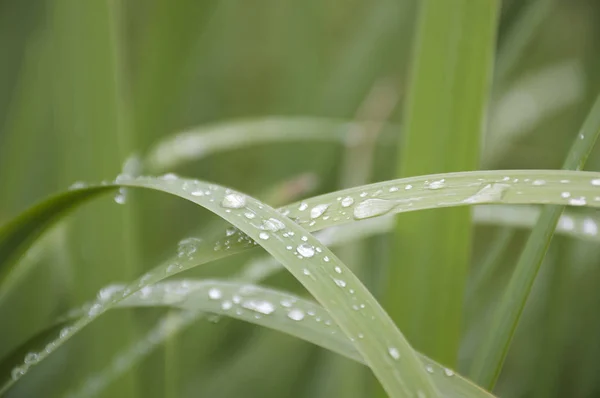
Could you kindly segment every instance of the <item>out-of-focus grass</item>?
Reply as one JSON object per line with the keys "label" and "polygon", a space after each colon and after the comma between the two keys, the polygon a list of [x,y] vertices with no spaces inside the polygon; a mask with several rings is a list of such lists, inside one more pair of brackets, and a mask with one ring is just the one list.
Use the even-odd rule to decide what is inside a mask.
{"label": "out-of-focus grass", "polygon": [[[370,90],[381,81],[392,82],[400,98],[388,121],[395,125],[405,126],[400,110],[406,105],[407,75],[418,0],[366,3],[356,0],[269,1],[261,3],[140,0],[101,2],[1,0],[0,7],[0,220],[2,224],[49,193],[61,191],[80,179],[89,182],[115,178],[128,154],[142,153],[173,132],[218,122],[273,116],[329,117],[353,121]],[[502,3],[497,61],[489,118],[504,123],[487,125],[481,162],[488,169],[558,168],[600,85],[598,28],[600,5],[592,0],[532,2],[507,0]],[[26,340],[68,308],[94,297],[98,288],[112,281],[129,281],[173,253],[175,242],[201,227],[208,237],[215,218],[186,204],[156,195],[131,194],[123,207],[107,199],[77,213],[47,237],[27,259],[29,267],[19,285],[0,306],[0,318],[7,320],[0,332],[4,353]],[[167,362],[159,349],[99,395],[156,397],[197,395],[199,380],[213,380],[206,390],[221,396],[316,396],[329,388],[326,382],[334,366],[342,380],[349,362],[323,361],[323,352],[287,337],[274,339],[271,331],[221,319],[217,323],[197,322],[179,335]],[[592,396],[600,390],[596,374],[600,349],[595,342],[600,326],[595,310],[600,299],[597,242],[563,236],[550,250],[536,280],[495,391],[499,396]],[[305,140],[262,144],[216,153],[168,170],[227,185],[266,200],[270,187],[306,171],[318,175],[317,194],[338,189],[344,161],[361,165],[362,152],[352,153],[335,142]],[[60,396],[102,369],[127,343],[138,341],[164,312],[158,309],[136,310],[127,339],[120,333],[129,318],[125,313],[105,316],[22,379],[9,396]],[[482,287],[468,286],[461,333],[459,368],[468,369],[494,307],[502,294],[527,235],[516,231]],[[349,260],[362,270],[371,290],[381,295],[381,286],[396,286],[393,281],[376,284],[392,242],[387,235],[362,241],[364,255]],[[501,237],[495,224],[473,226],[471,273],[476,276]],[[377,145],[365,183],[395,177],[397,148],[388,143]],[[234,273],[251,252],[188,272],[195,277],[226,277]],[[568,66],[568,78],[536,85],[527,84],[555,66]],[[264,282],[280,289],[303,292],[290,275],[280,274]],[[588,161],[590,171],[598,168],[600,158],[596,149]],[[217,369],[229,369],[228,377],[212,378]],[[177,371],[176,379],[164,371],[170,366]],[[371,396],[370,391],[355,391],[356,396]],[[565,92],[570,101],[555,101]]]}

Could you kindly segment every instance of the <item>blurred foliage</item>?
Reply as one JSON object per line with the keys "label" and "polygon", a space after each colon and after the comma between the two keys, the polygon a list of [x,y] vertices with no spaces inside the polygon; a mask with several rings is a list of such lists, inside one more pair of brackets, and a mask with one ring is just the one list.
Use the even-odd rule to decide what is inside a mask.
{"label": "blurred foliage", "polygon": [[[130,154],[143,154],[163,137],[195,126],[241,118],[269,116],[323,116],[353,120],[365,118],[359,111],[374,88],[384,83],[400,100],[384,118],[400,126],[418,0],[230,1],[162,0],[0,0],[0,224],[47,195],[67,188],[72,182],[114,179]],[[531,26],[533,31],[519,30],[523,48],[513,65],[493,80],[491,108],[482,142],[481,169],[559,168],[569,146],[600,87],[600,3],[596,0],[503,0],[497,54],[503,55],[518,26]],[[123,207],[106,198],[76,212],[38,244],[43,255],[34,256],[19,287],[0,307],[0,353],[5,354],[66,310],[94,297],[98,289],[110,282],[131,280],[173,253],[176,242],[199,228],[209,234],[218,219],[185,202],[147,193],[131,195]],[[369,371],[349,367],[346,360],[295,339],[225,318],[217,323],[201,321],[192,325],[103,392],[102,396],[136,396],[303,397],[334,396],[346,377],[364,378],[359,396],[370,396]],[[514,340],[496,392],[505,397],[599,397],[600,321],[596,309],[600,302],[600,248],[593,242],[555,237]],[[277,206],[272,188],[305,172],[317,176],[316,188],[302,192],[306,197],[340,188],[346,156],[365,156],[332,142],[265,144],[218,154],[171,171],[230,186]],[[60,396],[106,365],[110,358],[144,333],[164,312],[152,309],[106,315],[25,378],[8,396]],[[510,240],[491,279],[467,299],[458,369],[467,369],[495,301],[500,297],[528,234],[518,230]],[[350,262],[376,294],[381,294],[383,267],[389,260],[390,236],[371,238]],[[478,226],[473,234],[471,270],[478,270],[502,235],[499,227]],[[374,147],[372,170],[364,183],[395,177],[397,148],[388,144]],[[225,276],[237,269],[247,254],[188,272],[195,276]],[[288,290],[301,291],[291,276],[281,273],[267,283]],[[600,154],[596,149],[588,161],[589,170],[599,170]],[[545,14],[527,13],[532,7]]]}

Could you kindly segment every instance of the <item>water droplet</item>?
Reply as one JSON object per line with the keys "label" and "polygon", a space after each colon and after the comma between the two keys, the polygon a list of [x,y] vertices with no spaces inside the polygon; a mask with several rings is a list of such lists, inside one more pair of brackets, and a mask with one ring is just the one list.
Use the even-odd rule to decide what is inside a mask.
{"label": "water droplet", "polygon": [[334,279],[334,281],[336,284],[338,286],[344,288],[342,287],[346,287],[346,282],[343,280],[338,279]]}
{"label": "water droplet", "polygon": [[84,188],[88,185],[87,184],[81,181],[77,181],[71,185],[68,189],[71,190],[83,189]]}
{"label": "water droplet", "polygon": [[178,242],[178,257],[186,257],[191,258],[197,250],[198,246],[202,243],[201,239],[193,237],[183,239]]}
{"label": "water droplet", "polygon": [[231,309],[233,305],[231,301],[230,301],[227,300],[222,302],[221,307],[223,310],[227,310]]}
{"label": "water droplet", "polygon": [[234,233],[235,235],[236,229],[233,227],[229,228],[227,228],[226,231],[226,236],[232,236]]}
{"label": "water droplet", "polygon": [[362,192],[359,196],[363,198],[367,196],[369,194],[366,192]]}
{"label": "water droplet", "polygon": [[492,184],[487,184],[475,194],[468,198],[464,200],[464,203],[479,203],[492,202],[501,200],[505,193],[511,186],[507,184],[496,183]]}
{"label": "water droplet", "polygon": [[27,354],[26,355],[24,359],[24,363],[29,365],[37,363],[39,360],[39,355],[40,354],[31,352]]}
{"label": "water droplet", "polygon": [[585,234],[592,235],[597,235],[598,233],[598,227],[595,221],[594,220],[590,218],[586,218],[583,222],[583,230]]}
{"label": "water droplet", "polygon": [[445,179],[441,179],[441,180],[434,181],[430,183],[427,187],[428,189],[435,190],[443,188],[445,185]]}
{"label": "water droplet", "polygon": [[194,190],[196,191],[192,191],[191,194],[193,196],[199,197],[204,196],[204,191],[200,190]]}
{"label": "water droplet", "polygon": [[569,198],[571,195],[571,193],[569,192],[565,192],[567,191],[561,193],[561,197],[567,199],[565,198]]}
{"label": "water droplet", "polygon": [[254,214],[256,213],[249,212],[245,212],[244,215],[247,219],[254,219],[256,215]]}
{"label": "water droplet", "polygon": [[299,206],[299,211],[304,211],[308,208],[308,204],[304,202],[302,202]]}
{"label": "water droplet", "polygon": [[283,307],[287,307],[288,308],[292,306],[293,302],[291,300],[283,299],[280,302],[280,303]]}
{"label": "water droplet", "polygon": [[16,367],[12,369],[11,374],[11,378],[15,381],[21,377],[26,373],[26,370],[22,367]]}
{"label": "water droplet", "polygon": [[126,196],[127,192],[125,188],[119,188],[119,189],[115,195],[114,197],[114,201],[118,204],[120,204],[122,205],[126,203]]}
{"label": "water droplet", "polygon": [[242,305],[244,308],[267,315],[272,313],[275,311],[275,307],[271,302],[262,300],[249,300],[243,302]]}
{"label": "water droplet", "polygon": [[586,205],[587,202],[584,196],[579,198],[573,198],[569,200],[569,204],[573,206],[582,206]]}
{"label": "water droplet", "polygon": [[407,184],[404,189],[407,190],[413,189],[412,188],[413,186],[411,184]]}
{"label": "water droplet", "polygon": [[400,358],[400,354],[397,348],[393,347],[389,347],[388,350],[389,355],[394,359],[396,360]]}
{"label": "water droplet", "polygon": [[290,319],[297,321],[299,321],[303,319],[305,315],[303,311],[299,309],[293,309],[289,311],[287,315]]}
{"label": "water droplet", "polygon": [[310,276],[311,274],[309,270],[305,268],[303,270],[303,274],[307,276]]}
{"label": "water droplet", "polygon": [[351,206],[354,202],[354,200],[352,197],[346,196],[341,202],[342,207],[347,207]]}
{"label": "water droplet", "polygon": [[434,373],[434,369],[432,365],[426,365],[425,368],[427,372],[432,374]]}
{"label": "water droplet", "polygon": [[221,203],[222,206],[226,208],[231,208],[236,209],[243,208],[246,204],[246,196],[238,193],[230,193],[224,197]]}
{"label": "water droplet", "polygon": [[329,262],[330,260],[328,256],[326,256],[322,259],[326,262]]}
{"label": "water droplet", "polygon": [[315,219],[321,216],[326,211],[329,206],[330,205],[324,204],[319,204],[312,208],[310,212],[310,217],[313,219]]}
{"label": "water droplet", "polygon": [[444,374],[449,377],[450,377],[454,375],[454,372],[451,370],[447,368],[444,368]]}
{"label": "water droplet", "polygon": [[570,216],[567,216],[563,215],[559,220],[559,226],[564,230],[573,230],[575,226],[574,221]]}
{"label": "water droplet", "polygon": [[88,316],[93,317],[94,317],[100,314],[101,313],[103,308],[101,304],[97,303],[96,303],[92,305],[88,311]]}
{"label": "water droplet", "polygon": [[545,180],[537,179],[532,182],[532,185],[537,186],[542,186],[546,184],[546,181]]}
{"label": "water droplet", "polygon": [[305,242],[309,240],[308,239],[306,236],[302,236],[301,239],[301,240]]}
{"label": "water droplet", "polygon": [[213,300],[217,300],[221,298],[222,297],[222,293],[220,289],[216,288],[211,288],[210,290],[209,288],[208,294],[209,298]]}
{"label": "water droplet", "polygon": [[113,296],[114,295],[122,291],[125,288],[121,285],[108,285],[100,290],[97,296],[98,300],[102,301],[106,301],[110,300]]}
{"label": "water droplet", "polygon": [[592,179],[591,182],[592,185],[595,186],[600,186],[600,179]]}
{"label": "water droplet", "polygon": [[393,209],[397,204],[396,202],[388,200],[382,199],[368,199],[359,203],[354,209],[353,215],[357,219],[362,219],[379,216],[387,213]]}
{"label": "water droplet", "polygon": [[337,265],[334,269],[336,273],[340,274],[342,273],[342,269],[338,266]]}
{"label": "water droplet", "polygon": [[314,256],[315,252],[314,247],[308,244],[302,244],[298,246],[297,245],[297,249],[298,253],[304,257],[309,258]]}
{"label": "water droplet", "polygon": [[393,192],[397,192],[399,190],[398,187],[392,187],[387,190],[391,193]]}
{"label": "water droplet", "polygon": [[265,232],[261,232],[259,235],[259,238],[263,240],[268,240],[270,236],[269,235],[269,234]]}
{"label": "water droplet", "polygon": [[174,181],[179,179],[179,178],[176,174],[172,173],[168,173],[163,175],[160,177],[162,180],[170,181]]}
{"label": "water droplet", "polygon": [[262,225],[262,229],[268,230],[274,232],[276,232],[285,228],[285,224],[279,220],[275,218],[268,218],[270,219],[264,221]]}

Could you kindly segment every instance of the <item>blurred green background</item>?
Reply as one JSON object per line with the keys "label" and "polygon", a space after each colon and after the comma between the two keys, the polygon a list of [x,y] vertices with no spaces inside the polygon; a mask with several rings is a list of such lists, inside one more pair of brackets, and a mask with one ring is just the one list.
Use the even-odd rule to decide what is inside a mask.
{"label": "blurred green background", "polygon": [[[387,121],[401,126],[418,0],[375,1],[337,0],[218,1],[179,0],[0,0],[0,224],[47,195],[66,189],[76,181],[94,182],[116,178],[131,154],[143,156],[163,138],[194,127],[238,120],[278,116]],[[600,3],[596,0],[505,0],[502,4],[491,104],[483,140],[480,169],[559,168],[575,133],[600,88]],[[93,298],[102,286],[117,281],[130,281],[174,253],[177,241],[191,234],[208,234],[220,221],[190,204],[159,195],[131,193],[122,207],[108,197],[88,205],[52,230],[27,259],[28,271],[0,309],[0,355],[6,354],[66,310]],[[311,345],[277,333],[227,319],[197,322],[138,364],[98,395],[105,397],[335,397],[370,397],[373,382],[368,371]],[[599,247],[591,243],[556,236],[551,247],[512,346],[496,392],[502,397],[600,397]],[[361,150],[330,142],[271,143],[219,153],[170,171],[230,186],[275,205],[345,187],[395,178],[400,128],[379,145]],[[165,311],[150,309],[109,313],[25,377],[7,396],[59,396],[73,390],[146,332]],[[494,302],[504,286],[528,233],[520,230],[512,236],[493,276],[467,297],[460,365],[468,364]],[[346,260],[377,295],[381,271],[388,261],[390,236],[370,238],[358,254],[346,248]],[[472,268],[475,272],[505,232],[501,227],[476,227]],[[257,251],[188,272],[195,276],[227,276]],[[280,274],[267,283],[289,290],[302,291],[290,275]],[[600,156],[595,150],[587,169],[598,170]]]}

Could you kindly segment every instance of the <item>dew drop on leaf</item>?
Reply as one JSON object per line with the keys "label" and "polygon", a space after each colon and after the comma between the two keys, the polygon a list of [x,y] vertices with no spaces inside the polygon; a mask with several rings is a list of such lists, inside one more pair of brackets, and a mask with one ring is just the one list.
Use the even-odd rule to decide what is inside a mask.
{"label": "dew drop on leaf", "polygon": [[302,244],[297,247],[297,249],[298,253],[304,257],[309,258],[314,256],[315,252],[314,247],[308,244]]}
{"label": "dew drop on leaf", "polygon": [[342,199],[341,203],[342,207],[348,207],[352,205],[354,203],[354,199],[352,197],[348,196],[343,199]]}
{"label": "dew drop on leaf", "polygon": [[310,212],[310,217],[313,219],[315,219],[319,217],[324,214],[324,213],[327,209],[330,206],[326,204],[319,204],[312,208]]}
{"label": "dew drop on leaf", "polygon": [[246,196],[238,193],[231,193],[226,195],[223,199],[221,203],[222,207],[229,208],[237,209],[242,208],[246,205]]}
{"label": "dew drop on leaf", "polygon": [[275,307],[271,302],[262,300],[247,300],[242,303],[242,307],[263,314],[267,315],[272,313],[275,311]]}
{"label": "dew drop on leaf", "polygon": [[355,219],[364,219],[379,216],[387,213],[393,209],[397,204],[396,202],[390,200],[380,199],[368,199],[359,203],[354,209],[353,214]]}
{"label": "dew drop on leaf", "polygon": [[209,298],[213,300],[217,300],[221,298],[222,297],[222,293],[220,289],[216,288],[211,288],[210,290],[209,288],[208,294]]}
{"label": "dew drop on leaf", "polygon": [[476,193],[470,197],[464,200],[464,203],[483,203],[497,201],[501,200],[506,192],[511,186],[508,184],[495,183],[493,184],[488,184],[486,185]]}
{"label": "dew drop on leaf", "polygon": [[303,311],[299,309],[293,309],[289,311],[287,315],[290,319],[297,321],[299,321],[303,319],[305,315]]}

